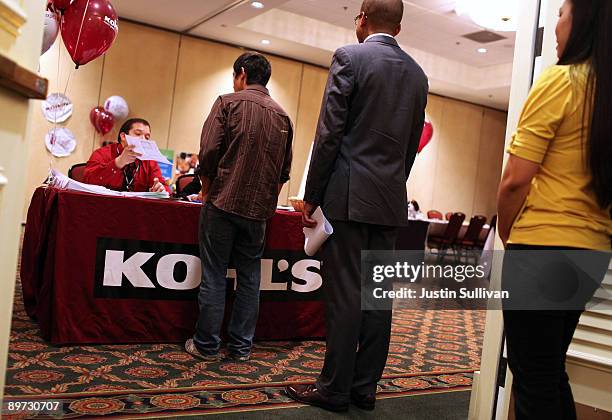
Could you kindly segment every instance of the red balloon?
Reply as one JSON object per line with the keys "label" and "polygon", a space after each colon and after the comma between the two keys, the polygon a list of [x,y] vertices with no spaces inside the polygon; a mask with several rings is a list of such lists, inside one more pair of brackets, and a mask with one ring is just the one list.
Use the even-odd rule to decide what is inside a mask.
{"label": "red balloon", "polygon": [[420,153],[431,140],[433,136],[433,126],[430,121],[425,121],[422,134],[420,140],[420,142],[418,148],[418,153]]}
{"label": "red balloon", "polygon": [[72,0],[51,0],[50,3],[52,3],[56,11],[63,13],[69,6]]}
{"label": "red balloon", "polygon": [[64,43],[77,68],[101,56],[110,48],[118,33],[117,14],[110,2],[106,0],[74,0],[66,10],[62,17],[61,31]]}
{"label": "red balloon", "polygon": [[113,128],[115,121],[113,115],[107,112],[103,107],[99,106],[92,109],[90,113],[90,120],[92,124],[97,131],[103,135],[105,135],[110,132]]}

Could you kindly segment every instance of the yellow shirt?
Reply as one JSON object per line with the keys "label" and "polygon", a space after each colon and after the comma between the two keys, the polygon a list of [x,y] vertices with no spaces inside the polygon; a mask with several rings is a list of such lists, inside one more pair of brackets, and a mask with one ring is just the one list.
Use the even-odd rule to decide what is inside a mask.
{"label": "yellow shirt", "polygon": [[509,154],[540,164],[540,170],[533,179],[526,200],[513,225],[508,242],[516,244],[551,246],[563,246],[590,249],[607,250],[611,249],[612,222],[609,209],[604,210],[598,206],[595,194],[590,185],[592,177],[586,163],[587,153],[589,117],[583,118],[588,66],[584,65],[552,66],[543,73],[532,89],[521,114],[517,130],[508,149]]}

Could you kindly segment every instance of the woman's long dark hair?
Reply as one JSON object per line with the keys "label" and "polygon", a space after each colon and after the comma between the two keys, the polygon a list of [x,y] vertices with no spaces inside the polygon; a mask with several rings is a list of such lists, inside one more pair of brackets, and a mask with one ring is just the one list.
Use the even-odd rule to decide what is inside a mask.
{"label": "woman's long dark hair", "polygon": [[561,65],[577,64],[586,62],[590,64],[587,86],[585,109],[590,110],[590,129],[588,135],[588,148],[587,161],[592,174],[592,185],[599,204],[603,209],[607,209],[612,203],[612,0],[569,0],[572,5],[572,29],[565,49],[559,61]]}

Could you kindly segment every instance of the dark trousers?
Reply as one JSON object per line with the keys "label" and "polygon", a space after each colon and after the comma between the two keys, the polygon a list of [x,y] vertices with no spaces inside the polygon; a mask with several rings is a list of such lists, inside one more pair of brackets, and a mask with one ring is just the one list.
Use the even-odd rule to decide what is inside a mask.
{"label": "dark trousers", "polygon": [[534,419],[576,419],[576,411],[568,376],[565,369],[566,355],[582,311],[504,311],[504,326],[506,335],[508,363],[513,375],[513,391],[515,406],[515,416],[517,420]]}
{"label": "dark trousers", "polygon": [[348,403],[350,394],[365,395],[375,393],[378,381],[381,377],[386,363],[390,339],[392,312],[388,310],[384,311],[361,311],[361,250],[390,250],[394,249],[398,229],[394,228],[350,222],[330,221],[335,231],[322,248],[322,274],[324,281],[323,285],[326,302],[326,350],[324,366],[317,381],[317,386],[324,395],[339,403]]}
{"label": "dark trousers", "polygon": [[[590,297],[585,295],[584,300],[573,310],[503,310],[507,349],[508,363],[513,376],[513,385],[512,389],[515,403],[515,416],[517,420],[564,419],[576,419],[576,412],[568,375],[565,367],[567,351],[585,305]],[[587,264],[595,273],[596,280],[603,279],[610,260],[609,255],[604,254],[592,257],[587,260],[586,256],[581,259],[583,264]],[[510,245],[507,250],[514,251],[573,250],[570,248],[529,246],[525,245]],[[508,266],[511,260],[507,254],[504,260],[504,270],[503,285],[513,279],[506,279],[506,273],[513,268]],[[569,289],[561,276],[556,276],[559,290]],[[521,274],[530,281],[538,282],[538,278],[531,272]],[[520,270],[511,271],[513,276],[520,275]]]}
{"label": "dark trousers", "polygon": [[204,354],[216,354],[220,346],[220,333],[225,307],[227,269],[231,261],[236,270],[237,278],[236,296],[228,329],[229,337],[228,349],[232,353],[239,355],[249,355],[252,344],[258,315],[261,273],[261,257],[264,249],[266,221],[255,221],[221,211],[207,202],[201,210],[199,235],[202,270],[202,279],[198,297],[200,312],[194,337],[195,346]]}

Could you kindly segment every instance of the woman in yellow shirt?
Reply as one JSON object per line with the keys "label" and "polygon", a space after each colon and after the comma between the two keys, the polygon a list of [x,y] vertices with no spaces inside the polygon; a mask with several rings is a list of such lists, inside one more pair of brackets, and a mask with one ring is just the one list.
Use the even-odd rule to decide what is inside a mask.
{"label": "woman in yellow shirt", "polygon": [[[508,251],[504,260],[503,285],[513,284],[520,293],[528,295],[525,307],[504,305],[504,317],[509,365],[514,377],[515,414],[517,419],[576,419],[576,413],[565,365],[566,353],[585,305],[604,276],[610,260],[612,185],[612,53],[612,0],[566,0],[561,9],[556,31],[559,63],[545,71],[532,89],[522,112],[516,133],[508,150],[510,155],[498,192],[498,220],[499,234]],[[576,295],[585,270],[579,272],[567,261],[534,273],[533,264],[525,262],[524,254],[541,259],[548,258],[553,251],[560,256],[568,252],[585,252],[589,262],[587,280],[595,285],[588,290],[582,302],[571,302],[576,307],[541,307],[536,295],[545,289],[564,299]],[[538,302],[534,309],[529,303]]]}

